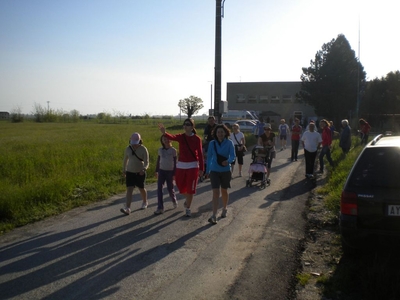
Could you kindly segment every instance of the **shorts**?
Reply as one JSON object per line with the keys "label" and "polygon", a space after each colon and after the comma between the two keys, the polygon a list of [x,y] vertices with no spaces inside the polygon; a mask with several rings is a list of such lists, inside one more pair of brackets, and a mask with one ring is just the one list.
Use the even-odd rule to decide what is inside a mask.
{"label": "shorts", "polygon": [[286,140],[287,138],[287,136],[285,135],[280,135],[280,140]]}
{"label": "shorts", "polygon": [[195,194],[197,185],[199,170],[198,168],[183,169],[177,168],[175,172],[175,178],[176,184],[179,190],[180,194]]}
{"label": "shorts", "polygon": [[220,187],[223,189],[227,189],[231,187],[230,185],[231,177],[231,171],[219,172],[211,171],[210,173],[210,177],[211,185],[212,189],[219,189]]}
{"label": "shorts", "polygon": [[143,189],[146,177],[146,173],[145,171],[143,175],[140,175],[140,173],[134,173],[126,171],[126,187],[137,187]]}

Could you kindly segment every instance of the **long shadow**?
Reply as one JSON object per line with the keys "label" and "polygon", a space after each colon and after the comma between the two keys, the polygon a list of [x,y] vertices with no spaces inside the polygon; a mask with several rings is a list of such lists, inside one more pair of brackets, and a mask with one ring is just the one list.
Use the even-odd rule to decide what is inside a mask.
{"label": "long shadow", "polygon": [[[11,279],[0,284],[0,298],[11,298],[53,283],[64,278],[74,275],[81,271],[94,268],[101,263],[119,256],[127,257],[132,260],[138,260],[133,254],[141,249],[137,248],[126,254],[127,248],[147,237],[157,233],[162,229],[176,221],[181,212],[177,212],[165,218],[157,219],[152,216],[115,228],[93,235],[83,232],[98,226],[101,222],[66,232],[44,236],[38,239],[33,239],[26,243],[22,243],[12,246],[8,246],[9,255],[15,258],[11,253],[25,254],[23,258],[5,265],[1,269],[1,274],[12,274],[32,270],[30,273]],[[158,260],[141,260],[130,270],[130,275],[142,268],[156,262]],[[147,219],[153,219],[154,223],[134,230],[130,229]],[[173,244],[178,246],[184,241],[198,233],[198,231],[194,231]],[[103,284],[100,292],[110,277],[103,277],[99,284]],[[97,270],[90,273],[90,278],[103,271]],[[56,240],[67,239],[60,244],[53,245]],[[127,265],[114,262],[110,265]],[[100,268],[105,270],[111,266]],[[116,279],[119,271],[114,274]],[[136,269],[139,262],[140,268]],[[144,252],[149,254],[151,250]],[[66,299],[66,296],[58,299]],[[31,255],[25,257],[26,253]],[[2,253],[2,258],[6,257]]]}
{"label": "long shadow", "polygon": [[[201,232],[210,228],[209,226],[203,226],[192,232],[181,237],[173,242],[154,247],[135,256],[133,252],[128,254],[126,259],[122,260],[116,260],[91,273],[43,299],[66,299],[67,294],[69,298],[78,299],[88,298],[86,294],[89,286],[91,295],[89,299],[99,299],[117,292],[118,288],[107,289],[125,278],[133,275],[139,271],[165,258],[171,253],[184,246],[187,241]],[[82,286],[87,288],[83,291],[79,291]],[[133,293],[132,298],[135,298]]]}
{"label": "long shadow", "polygon": [[304,179],[292,184],[291,184],[287,187],[269,194],[265,197],[266,203],[261,205],[260,208],[265,208],[270,206],[273,202],[278,201],[282,201],[293,200],[293,198],[300,196],[306,193],[309,193],[311,189],[312,189],[316,186],[315,185],[312,180]]}

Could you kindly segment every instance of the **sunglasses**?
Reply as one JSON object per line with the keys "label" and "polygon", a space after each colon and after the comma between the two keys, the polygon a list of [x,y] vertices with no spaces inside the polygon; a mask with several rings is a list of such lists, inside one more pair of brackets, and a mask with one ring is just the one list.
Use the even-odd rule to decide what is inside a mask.
{"label": "sunglasses", "polygon": [[194,126],[190,123],[184,123],[183,126]]}

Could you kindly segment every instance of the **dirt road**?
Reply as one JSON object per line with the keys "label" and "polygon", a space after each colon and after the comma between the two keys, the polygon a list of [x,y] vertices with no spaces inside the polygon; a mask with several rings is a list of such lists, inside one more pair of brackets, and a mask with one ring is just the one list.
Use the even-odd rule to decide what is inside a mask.
{"label": "dirt road", "polygon": [[148,185],[150,207],[145,211],[140,210],[139,194],[134,194],[133,213],[129,216],[122,215],[119,211],[125,200],[123,195],[118,195],[107,200],[71,211],[56,217],[17,229],[0,237],[0,299],[183,299],[289,299],[293,297],[293,276],[298,266],[298,253],[305,226],[304,211],[311,184],[305,180],[303,154],[297,162],[290,162],[290,148],[278,153],[273,163],[271,186],[263,190],[256,187],[246,187],[247,171],[250,164],[250,154],[245,155],[244,177],[234,177],[230,191],[230,203],[227,218],[219,220],[218,224],[213,226],[208,223],[211,212],[211,190],[209,181],[200,182],[192,207],[192,218],[185,217],[182,196],[177,209],[173,209],[172,204],[166,196],[166,213],[158,216],[152,215],[156,208],[156,185]]}

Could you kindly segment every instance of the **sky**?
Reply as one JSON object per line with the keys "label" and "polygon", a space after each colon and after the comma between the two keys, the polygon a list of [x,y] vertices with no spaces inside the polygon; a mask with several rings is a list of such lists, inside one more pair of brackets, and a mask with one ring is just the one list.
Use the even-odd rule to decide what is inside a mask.
{"label": "sky", "polygon": [[[215,93],[210,91],[214,86],[216,0],[151,0],[0,0],[0,111],[32,113],[37,106],[67,113],[76,109],[81,115],[104,113],[115,115],[179,115],[178,101],[193,95],[202,99],[204,107],[198,114],[208,114]],[[309,67],[317,51],[341,33],[345,36],[363,65],[369,79],[380,78],[392,71],[400,70],[400,40],[398,36],[398,0],[338,0],[334,1],[328,0],[225,0],[222,24],[222,100],[226,100],[226,83],[233,82],[299,81],[303,67]]]}

